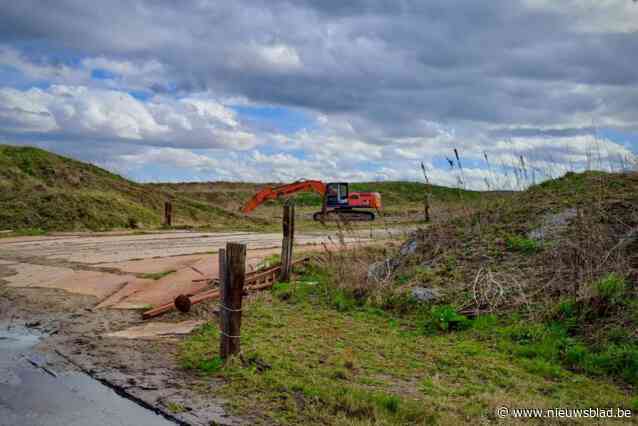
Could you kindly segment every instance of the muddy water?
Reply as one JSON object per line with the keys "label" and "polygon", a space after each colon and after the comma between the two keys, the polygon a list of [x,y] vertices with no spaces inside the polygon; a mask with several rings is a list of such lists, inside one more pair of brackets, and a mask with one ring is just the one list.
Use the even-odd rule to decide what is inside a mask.
{"label": "muddy water", "polygon": [[135,426],[173,425],[175,424],[123,397],[84,374],[56,372],[49,368],[44,357],[31,351],[40,338],[26,330],[0,326],[0,426],[83,426],[87,425],[106,426]]}

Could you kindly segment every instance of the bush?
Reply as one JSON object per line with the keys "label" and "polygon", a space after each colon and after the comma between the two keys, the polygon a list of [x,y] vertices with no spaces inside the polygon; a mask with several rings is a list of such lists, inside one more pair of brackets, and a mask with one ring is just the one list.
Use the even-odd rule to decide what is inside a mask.
{"label": "bush", "polygon": [[592,373],[599,373],[609,374],[621,378],[631,384],[638,384],[638,346],[629,344],[623,345],[612,344],[606,347],[604,351],[592,354],[586,359],[586,370]]}
{"label": "bush", "polygon": [[573,369],[577,369],[581,366],[585,364],[589,352],[586,346],[580,343],[577,343],[573,345],[566,348],[564,355],[564,360],[568,367]]}
{"label": "bush", "polygon": [[429,319],[426,323],[426,331],[433,331],[435,330],[447,332],[447,331],[462,330],[470,327],[471,321],[465,316],[459,313],[452,307],[448,305],[444,305],[442,306],[437,306],[432,308]]}
{"label": "bush", "polygon": [[221,370],[224,364],[224,359],[219,356],[214,356],[214,357],[202,360],[197,366],[197,369],[207,373],[212,373],[217,372]]}
{"label": "bush", "polygon": [[377,397],[378,404],[386,410],[391,413],[397,413],[399,409],[400,400],[397,396],[393,395],[388,395],[382,394]]}
{"label": "bush", "polygon": [[335,309],[340,312],[345,312],[354,309],[358,304],[356,299],[342,290],[336,290],[332,295],[332,304]]}
{"label": "bush", "polygon": [[[501,350],[525,359],[524,364],[531,371],[549,378],[555,378],[560,375],[559,368],[561,364],[569,369],[584,372],[590,375],[604,375],[613,377],[634,385],[638,383],[638,345],[629,338],[623,339],[620,330],[610,332],[610,337],[605,344],[591,346],[569,335],[568,330],[563,323],[533,323],[518,321],[506,326],[498,325],[496,320],[488,316],[483,319],[479,318],[473,321],[472,327],[480,336],[490,338],[498,335],[497,345]],[[565,303],[564,307],[571,306]],[[615,339],[614,334],[618,335]]]}
{"label": "bush", "polygon": [[273,285],[272,290],[272,294],[279,299],[283,301],[291,299],[293,293],[291,288],[290,283],[277,282]]}
{"label": "bush", "polygon": [[506,244],[509,250],[514,251],[520,252],[526,254],[532,254],[540,250],[541,245],[538,241],[524,237],[513,235],[506,238]]}
{"label": "bush", "polygon": [[596,289],[599,296],[609,304],[620,304],[624,303],[624,298],[626,287],[625,279],[615,273],[611,273],[596,283]]}

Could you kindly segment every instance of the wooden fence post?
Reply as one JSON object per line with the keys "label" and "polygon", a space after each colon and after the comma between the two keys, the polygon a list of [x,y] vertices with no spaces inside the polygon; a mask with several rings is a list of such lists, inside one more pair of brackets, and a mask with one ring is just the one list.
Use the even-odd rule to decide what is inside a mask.
{"label": "wooden fence post", "polygon": [[218,277],[219,285],[220,289],[222,289],[224,281],[226,274],[226,250],[222,248],[223,249],[219,249],[218,254]]}
{"label": "wooden fence post", "polygon": [[289,281],[292,267],[295,219],[295,208],[294,201],[291,199],[286,202],[284,206],[283,223],[283,235],[281,257],[281,271],[279,280],[283,282]]}
{"label": "wooden fence post", "polygon": [[170,201],[166,201],[164,205],[165,209],[164,210],[164,225],[169,227],[172,226],[172,213],[173,209],[172,208],[172,204]]}
{"label": "wooden fence post", "polygon": [[220,343],[220,357],[225,359],[234,354],[238,354],[240,350],[241,313],[245,278],[246,263],[246,244],[232,242],[228,242],[225,251],[225,259],[223,271],[223,276],[220,276],[221,301],[220,306],[220,330],[221,334]]}
{"label": "wooden fence post", "polygon": [[430,191],[429,191],[425,194],[424,199],[424,218],[426,222],[430,222]]}

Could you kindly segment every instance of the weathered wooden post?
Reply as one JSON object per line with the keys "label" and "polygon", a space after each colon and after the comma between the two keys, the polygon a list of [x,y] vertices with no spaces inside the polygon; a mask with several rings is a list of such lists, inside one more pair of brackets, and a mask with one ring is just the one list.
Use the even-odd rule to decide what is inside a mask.
{"label": "weathered wooden post", "polygon": [[283,235],[281,257],[281,271],[279,279],[280,281],[285,282],[289,281],[292,267],[293,251],[294,238],[295,206],[293,200],[289,200],[284,204],[283,225]]}
{"label": "weathered wooden post", "polygon": [[166,201],[164,205],[164,225],[169,227],[172,226],[172,213],[173,211],[172,206],[172,202],[170,201]]}
{"label": "weathered wooden post", "polygon": [[220,289],[223,287],[224,279],[224,278],[226,274],[225,270],[226,268],[226,250],[222,248],[223,249],[219,249],[218,254],[218,278]]}
{"label": "weathered wooden post", "polygon": [[[220,314],[220,331],[221,335],[220,344],[220,357],[224,359],[240,352],[240,336],[241,324],[242,302],[244,287],[246,263],[246,245],[234,242],[228,242],[226,248],[225,253],[220,252],[220,287],[221,291]],[[221,263],[221,258],[225,258],[222,272]]]}

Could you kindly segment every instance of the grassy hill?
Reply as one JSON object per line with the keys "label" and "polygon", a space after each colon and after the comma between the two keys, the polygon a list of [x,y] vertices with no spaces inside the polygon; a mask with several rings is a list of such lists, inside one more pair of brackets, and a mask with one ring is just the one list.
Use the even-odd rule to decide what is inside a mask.
{"label": "grassy hill", "polygon": [[[239,213],[244,203],[266,184],[231,182],[160,183],[142,184],[134,182],[95,166],[67,158],[36,148],[26,147],[0,146],[0,229],[49,231],[90,230],[95,231],[138,227],[148,229],[161,227],[163,217],[163,205],[166,200],[172,200],[174,205],[174,225],[180,227],[203,227],[211,229],[238,229],[269,230],[278,229],[283,200],[268,201],[247,217]],[[368,182],[351,184],[351,191],[373,191],[382,193],[384,217],[396,222],[413,223],[419,220],[422,214],[425,185],[417,182]],[[487,194],[433,185],[429,189],[433,203],[447,205],[472,202],[484,198]],[[317,193],[303,192],[294,195],[298,207],[300,228],[309,228],[319,226],[311,220],[312,213],[321,207],[321,198]],[[383,225],[378,220],[375,225]]]}
{"label": "grassy hill", "polygon": [[133,182],[95,166],[70,159],[37,148],[25,147],[0,146],[0,229],[81,230],[104,230],[136,227],[151,228],[161,226],[164,201],[172,199],[176,206],[174,224],[178,226],[197,226],[206,225],[244,227],[253,227],[255,223],[238,215],[206,202],[151,186]]}
{"label": "grassy hill", "polygon": [[579,174],[569,173],[561,178],[545,182],[509,197],[493,199],[467,216],[454,218],[434,225],[422,233],[418,251],[401,261],[393,276],[398,294],[407,295],[414,286],[429,287],[442,296],[422,319],[426,331],[437,333],[457,330],[479,338],[515,357],[519,357],[547,378],[560,379],[563,369],[596,377],[610,377],[629,386],[638,386],[638,229],[638,173],[619,173],[588,172]]}

